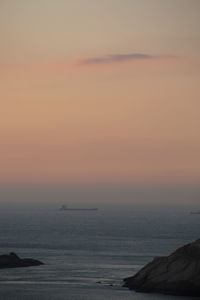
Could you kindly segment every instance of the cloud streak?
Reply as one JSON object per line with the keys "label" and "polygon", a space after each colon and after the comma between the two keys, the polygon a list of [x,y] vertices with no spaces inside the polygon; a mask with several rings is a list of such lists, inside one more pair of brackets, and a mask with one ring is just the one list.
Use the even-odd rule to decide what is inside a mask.
{"label": "cloud streak", "polygon": [[175,56],[173,55],[152,55],[141,53],[132,53],[128,54],[120,54],[106,55],[101,57],[97,57],[87,58],[80,61],[81,65],[107,64],[116,63],[120,63],[130,61],[149,60],[164,59],[171,58],[175,58]]}

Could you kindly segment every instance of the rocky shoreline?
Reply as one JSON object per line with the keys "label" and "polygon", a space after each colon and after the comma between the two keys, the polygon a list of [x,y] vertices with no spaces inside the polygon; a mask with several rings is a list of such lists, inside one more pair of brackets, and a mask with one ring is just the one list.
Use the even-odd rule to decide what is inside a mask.
{"label": "rocky shoreline", "polygon": [[124,279],[124,286],[134,290],[138,292],[153,293],[159,293],[183,296],[189,296],[200,297],[200,239],[196,241],[179,248],[174,252],[168,256],[164,257],[158,257],[144,267],[135,275],[131,277]]}
{"label": "rocky shoreline", "polygon": [[18,255],[13,252],[9,253],[11,254],[0,255],[0,269],[11,268],[25,267],[36,266],[43,265],[44,263],[38,260],[33,259],[31,258],[27,258],[21,259]]}

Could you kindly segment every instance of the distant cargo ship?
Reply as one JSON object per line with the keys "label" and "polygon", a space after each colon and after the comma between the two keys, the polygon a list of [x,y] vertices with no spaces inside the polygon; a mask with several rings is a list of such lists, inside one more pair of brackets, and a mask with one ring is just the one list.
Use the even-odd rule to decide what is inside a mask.
{"label": "distant cargo ship", "polygon": [[191,214],[200,214],[200,211],[192,211]]}
{"label": "distant cargo ship", "polygon": [[62,211],[95,211],[99,209],[97,208],[70,208],[66,206],[68,205],[62,205],[59,210]]}

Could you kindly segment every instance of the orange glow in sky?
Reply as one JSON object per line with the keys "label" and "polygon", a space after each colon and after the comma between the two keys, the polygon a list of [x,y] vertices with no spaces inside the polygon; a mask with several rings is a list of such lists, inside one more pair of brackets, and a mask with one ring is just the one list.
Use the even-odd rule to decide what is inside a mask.
{"label": "orange glow in sky", "polygon": [[0,56],[0,144],[0,182],[154,182],[199,182],[200,176],[200,54],[200,21],[199,16],[200,0],[171,0],[167,1],[153,0],[129,1],[107,0],[99,1],[95,0],[57,1],[52,0],[8,1],[0,2],[0,42],[2,46]]}

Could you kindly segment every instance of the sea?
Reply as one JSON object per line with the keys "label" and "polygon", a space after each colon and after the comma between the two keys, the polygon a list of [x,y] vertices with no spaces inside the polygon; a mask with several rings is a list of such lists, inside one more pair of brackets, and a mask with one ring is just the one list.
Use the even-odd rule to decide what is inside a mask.
{"label": "sea", "polygon": [[[123,287],[123,278],[132,276],[147,263],[157,256],[167,255],[179,247],[200,238],[200,215],[190,214],[190,210],[187,206],[134,205],[129,204],[119,205],[112,204],[106,205],[103,200],[96,211],[59,211],[60,205],[59,201],[51,202],[46,201],[44,205],[22,205],[0,205],[0,254],[15,252],[22,258],[34,258],[42,261],[45,265],[24,268],[0,269],[0,300],[7,300],[65,300],[144,300],[191,299],[187,297],[177,297],[168,295],[137,293]],[[79,203],[75,203],[74,207],[89,207]],[[94,202],[93,207],[99,204]]]}

